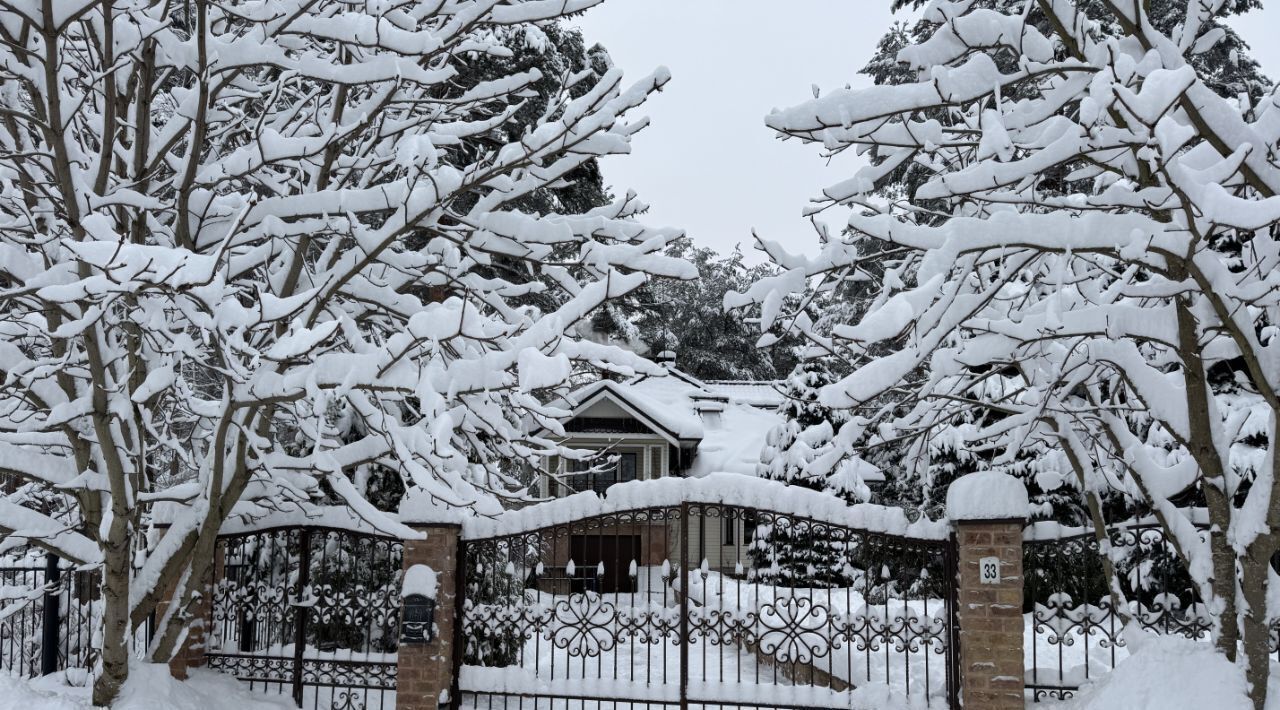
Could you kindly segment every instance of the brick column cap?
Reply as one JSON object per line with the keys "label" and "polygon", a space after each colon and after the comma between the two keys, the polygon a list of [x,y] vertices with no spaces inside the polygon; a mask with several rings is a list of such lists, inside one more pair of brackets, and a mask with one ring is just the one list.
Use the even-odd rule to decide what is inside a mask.
{"label": "brick column cap", "polygon": [[982,521],[986,522],[1007,521],[1024,521],[1028,518],[1029,498],[1025,486],[1021,481],[1006,473],[995,471],[980,471],[961,476],[949,486],[947,494],[946,509],[948,518],[954,522]]}

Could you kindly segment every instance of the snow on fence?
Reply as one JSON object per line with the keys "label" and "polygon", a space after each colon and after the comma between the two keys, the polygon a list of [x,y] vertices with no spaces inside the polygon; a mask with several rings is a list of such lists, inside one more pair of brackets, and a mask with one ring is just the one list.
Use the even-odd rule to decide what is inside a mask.
{"label": "snow on fence", "polygon": [[[1107,673],[1128,655],[1120,614],[1113,607],[1097,542],[1092,531],[1061,529],[1054,525],[1041,523],[1027,527],[1024,533],[1024,584],[1026,682],[1034,700],[1071,697],[1083,683]],[[1208,641],[1213,619],[1200,600],[1194,584],[1169,544],[1163,530],[1150,521],[1138,521],[1109,529],[1109,543],[1129,615],[1144,628],[1158,633]],[[1270,648],[1280,659],[1274,632]]]}
{"label": "snow on fence", "polygon": [[[604,500],[587,493],[504,515],[502,521],[465,523],[463,633],[466,643],[459,683],[465,708],[528,699],[555,707],[576,707],[572,702],[603,702],[614,708],[684,703],[712,707],[739,697],[753,707],[831,707],[874,692],[914,697],[925,705],[946,707],[955,675],[952,669],[952,547],[932,524],[908,524],[901,511],[874,506],[846,507],[840,516],[824,496],[807,517],[808,491],[742,484],[730,491],[713,481],[653,481],[615,486]],[[822,583],[797,586],[788,575],[798,570]],[[919,533],[918,538],[887,534],[885,530]]]}
{"label": "snow on fence", "polygon": [[[101,629],[102,607],[100,573],[96,570],[80,570],[51,554],[32,548],[24,548],[10,552],[0,559],[0,671],[23,677],[33,677],[66,671],[68,682],[86,682],[99,656],[102,644]],[[141,656],[151,635],[149,622],[135,634],[132,645],[136,654]]]}
{"label": "snow on fence", "polygon": [[843,500],[830,495],[774,481],[728,473],[715,473],[699,478],[668,477],[651,480],[626,482],[611,486],[603,497],[591,490],[506,512],[495,518],[470,517],[462,520],[464,538],[481,539],[534,531],[586,518],[642,509],[678,507],[683,504],[719,505],[767,511],[780,515],[862,531],[925,541],[943,541],[949,538],[951,530],[949,521],[921,519],[911,522],[902,508],[871,504],[848,505]]}
{"label": "snow on fence", "polygon": [[346,529],[274,526],[267,529],[251,529],[219,537],[212,605],[212,622],[206,657],[209,667],[231,674],[258,690],[291,695],[299,707],[389,710],[395,707],[401,571],[404,544],[398,539]]}

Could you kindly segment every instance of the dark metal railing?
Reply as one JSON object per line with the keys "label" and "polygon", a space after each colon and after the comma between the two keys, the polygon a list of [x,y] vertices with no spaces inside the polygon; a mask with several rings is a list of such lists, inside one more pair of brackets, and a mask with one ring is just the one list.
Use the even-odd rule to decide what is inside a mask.
{"label": "dark metal railing", "polygon": [[[102,612],[100,573],[95,570],[78,570],[51,554],[33,552],[12,554],[0,566],[0,587],[5,591],[4,614],[0,621],[0,670],[17,676],[34,677],[74,669],[82,669],[86,676],[96,663],[101,651],[100,621]],[[136,652],[141,654],[149,637],[149,623],[134,640]]]}
{"label": "dark metal railing", "polygon": [[291,695],[298,707],[389,709],[394,706],[403,543],[396,539],[344,530],[313,527],[293,527],[219,537],[212,609],[212,635],[206,656],[210,667],[233,675],[258,690]]}
{"label": "dark metal railing", "polygon": [[[1024,609],[1032,629],[1026,654],[1026,686],[1034,700],[1070,698],[1084,682],[1107,672],[1127,656],[1122,616],[1114,607],[1098,543],[1092,533],[1045,540],[1029,539],[1024,544]],[[1127,615],[1148,631],[1207,641],[1214,623],[1190,577],[1160,527],[1153,525],[1117,527],[1107,531],[1118,583],[1124,595]],[[1276,634],[1272,635],[1272,649],[1275,653]]]}
{"label": "dark metal railing", "polygon": [[865,683],[885,683],[936,708],[955,701],[954,574],[954,546],[947,541],[903,538],[765,511],[720,504],[691,503],[601,515],[517,534],[463,542],[462,636],[465,646],[455,699],[464,707],[737,707],[782,708],[849,706],[851,690]]}

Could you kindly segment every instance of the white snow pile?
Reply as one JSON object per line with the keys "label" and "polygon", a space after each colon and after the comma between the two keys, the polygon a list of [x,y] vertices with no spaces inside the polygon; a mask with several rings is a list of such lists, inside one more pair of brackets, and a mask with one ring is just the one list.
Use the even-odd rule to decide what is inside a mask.
{"label": "white snow pile", "polygon": [[980,520],[1025,519],[1028,515],[1029,503],[1027,491],[1023,483],[1008,474],[996,471],[981,471],[963,475],[948,487],[946,509],[950,520]]}
{"label": "white snow pile", "polygon": [[427,565],[419,564],[414,564],[406,571],[402,585],[402,598],[415,594],[421,595],[429,599],[437,599],[438,577],[436,571]]}
{"label": "white snow pile", "polygon": [[[131,666],[129,678],[112,710],[292,710],[294,706],[289,696],[257,694],[251,691],[232,677],[213,671],[192,669],[188,681],[172,679],[167,665],[138,663]],[[87,710],[92,707],[89,684],[71,685],[62,673],[31,680],[0,673],[0,710]]]}
{"label": "white snow pile", "polygon": [[[1165,710],[1203,708],[1218,710],[1247,710],[1252,707],[1247,695],[1247,687],[1243,671],[1215,652],[1211,645],[1173,636],[1162,636],[1139,630],[1137,634],[1126,628],[1125,639],[1134,653],[1096,681],[1083,687],[1076,697],[1043,706],[1048,710]],[[1268,703],[1269,710],[1274,710],[1278,705],[1274,700]]]}

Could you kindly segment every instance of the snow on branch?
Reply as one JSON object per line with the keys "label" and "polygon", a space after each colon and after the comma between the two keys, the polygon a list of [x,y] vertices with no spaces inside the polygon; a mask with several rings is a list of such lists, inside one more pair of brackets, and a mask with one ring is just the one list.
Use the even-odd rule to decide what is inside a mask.
{"label": "snow on branch", "polygon": [[[694,267],[663,252],[682,232],[636,221],[644,206],[631,194],[583,207],[570,198],[600,156],[624,154],[647,120],[637,110],[670,79],[664,68],[628,81],[619,68],[566,59],[562,76],[515,59],[531,22],[546,28],[599,0],[457,1],[356,6],[336,1],[203,0],[178,5],[145,0],[139,4],[11,3],[0,7],[0,414],[0,471],[25,483],[5,504],[0,527],[84,564],[98,561],[137,576],[104,596],[127,601],[135,624],[170,592],[185,605],[210,563],[211,541],[228,515],[283,516],[290,510],[343,503],[379,531],[404,532],[375,507],[369,481],[392,478],[449,506],[493,515],[526,487],[518,472],[557,445],[525,435],[524,424],[586,368],[640,373],[655,366],[617,348],[579,342],[580,327],[596,310],[656,277],[692,279]],[[67,512],[73,529],[55,531],[43,505]],[[166,620],[155,653],[169,653],[179,632]],[[169,525],[153,529],[157,509]]]}

